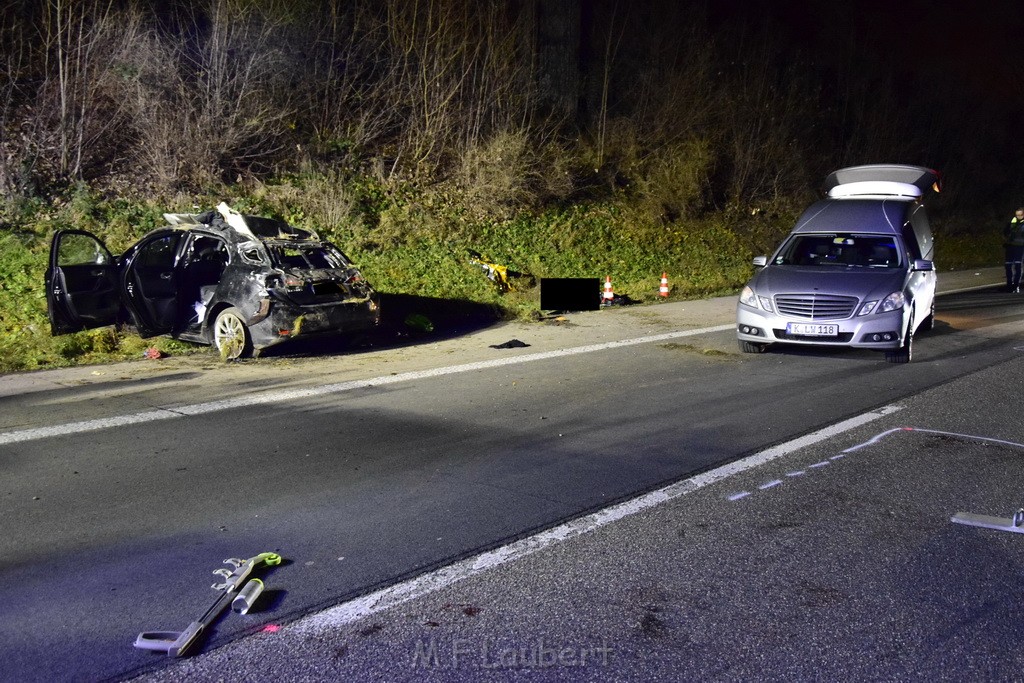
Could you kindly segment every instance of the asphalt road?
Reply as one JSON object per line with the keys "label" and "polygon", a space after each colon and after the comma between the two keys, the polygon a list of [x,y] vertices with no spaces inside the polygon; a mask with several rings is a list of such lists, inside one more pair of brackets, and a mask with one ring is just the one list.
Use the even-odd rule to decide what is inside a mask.
{"label": "asphalt road", "polygon": [[[132,366],[6,381],[0,451],[5,475],[0,508],[5,524],[0,592],[7,629],[0,631],[0,648],[11,680],[93,680],[164,668],[166,659],[130,646],[139,630],[184,629],[215,597],[205,586],[222,558],[277,550],[290,562],[267,575],[268,593],[259,613],[226,619],[200,647],[207,651],[272,624],[282,624],[530,535],[858,414],[1015,359],[1024,303],[1004,294],[983,290],[940,298],[936,331],[919,338],[913,364],[889,367],[876,354],[797,351],[742,357],[729,331],[704,331],[730,319],[729,301],[683,302],[631,310],[603,311],[545,325],[497,328],[478,335],[324,359],[287,360],[223,368],[181,362],[159,376]],[[512,334],[530,339],[531,348],[493,350],[490,343]]]}
{"label": "asphalt road", "polygon": [[[1024,428],[1020,423],[1019,392],[1024,383],[1024,355],[897,402],[887,413],[751,468],[715,478],[712,471],[667,490],[664,502],[484,570],[443,577],[405,602],[401,591],[355,609],[338,608],[271,632],[259,634],[145,677],[144,681],[221,680],[259,676],[280,680],[495,681],[1019,681],[1024,665],[1020,613],[1024,559],[1024,535],[953,524],[950,517],[962,512],[1008,517],[1024,503]],[[248,617],[256,624],[273,620],[273,613]]]}

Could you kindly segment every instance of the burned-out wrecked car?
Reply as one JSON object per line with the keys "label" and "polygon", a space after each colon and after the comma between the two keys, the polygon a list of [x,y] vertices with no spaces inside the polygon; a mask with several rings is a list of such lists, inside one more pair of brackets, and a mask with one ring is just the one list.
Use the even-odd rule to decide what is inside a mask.
{"label": "burned-out wrecked car", "polygon": [[150,232],[117,258],[113,256],[102,241],[88,232],[76,230],[58,231],[53,238],[45,283],[52,334],[56,335],[123,322],[133,324],[142,336],[168,335],[186,341],[215,345],[225,358],[236,358],[301,335],[346,333],[375,327],[380,321],[379,296],[338,248],[313,233],[278,220],[239,214],[222,202],[215,211],[198,214],[163,214],[169,225]]}

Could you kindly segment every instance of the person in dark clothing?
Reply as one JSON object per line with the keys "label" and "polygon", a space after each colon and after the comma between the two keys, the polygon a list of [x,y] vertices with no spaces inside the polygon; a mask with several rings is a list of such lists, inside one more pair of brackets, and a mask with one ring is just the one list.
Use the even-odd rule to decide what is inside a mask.
{"label": "person in dark clothing", "polygon": [[1022,261],[1024,261],[1024,207],[1017,209],[1014,216],[1004,229],[1005,264],[1006,282],[1007,290],[1011,292],[1019,292],[1022,278]]}

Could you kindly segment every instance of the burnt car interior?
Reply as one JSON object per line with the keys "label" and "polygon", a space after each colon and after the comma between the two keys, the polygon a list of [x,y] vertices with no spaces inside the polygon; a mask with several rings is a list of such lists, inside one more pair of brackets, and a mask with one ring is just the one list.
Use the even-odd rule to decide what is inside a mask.
{"label": "burnt car interior", "polygon": [[185,326],[196,330],[200,329],[204,319],[207,305],[213,298],[229,260],[228,250],[224,242],[218,238],[206,235],[194,235],[183,257],[184,262],[181,271],[184,280],[181,284],[181,320],[185,321]]}
{"label": "burnt car interior", "polygon": [[[289,239],[304,240],[308,239],[317,240],[318,236],[314,231],[302,229],[274,219],[255,216],[246,216],[244,220],[248,231],[257,237],[263,239]],[[209,219],[201,222],[210,223]]]}

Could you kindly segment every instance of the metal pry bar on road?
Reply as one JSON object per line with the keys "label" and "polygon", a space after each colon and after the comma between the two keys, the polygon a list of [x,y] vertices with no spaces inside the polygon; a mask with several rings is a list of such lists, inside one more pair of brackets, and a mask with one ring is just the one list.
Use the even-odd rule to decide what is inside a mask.
{"label": "metal pry bar on road", "polygon": [[180,657],[197,638],[204,629],[215,621],[222,611],[230,605],[235,598],[239,588],[246,580],[253,570],[260,566],[275,566],[281,563],[282,559],[277,553],[265,552],[245,560],[230,558],[224,562],[235,567],[233,571],[226,568],[215,570],[214,574],[225,577],[224,583],[214,584],[212,587],[223,592],[208,610],[197,620],[189,624],[184,631],[161,631],[143,632],[138,635],[134,643],[135,648],[165,652],[171,657]]}
{"label": "metal pry bar on road", "polygon": [[1001,531],[1007,531],[1017,533],[1024,533],[1024,507],[1013,513],[1012,518],[1004,518],[963,512],[959,512],[951,518],[951,522]]}

